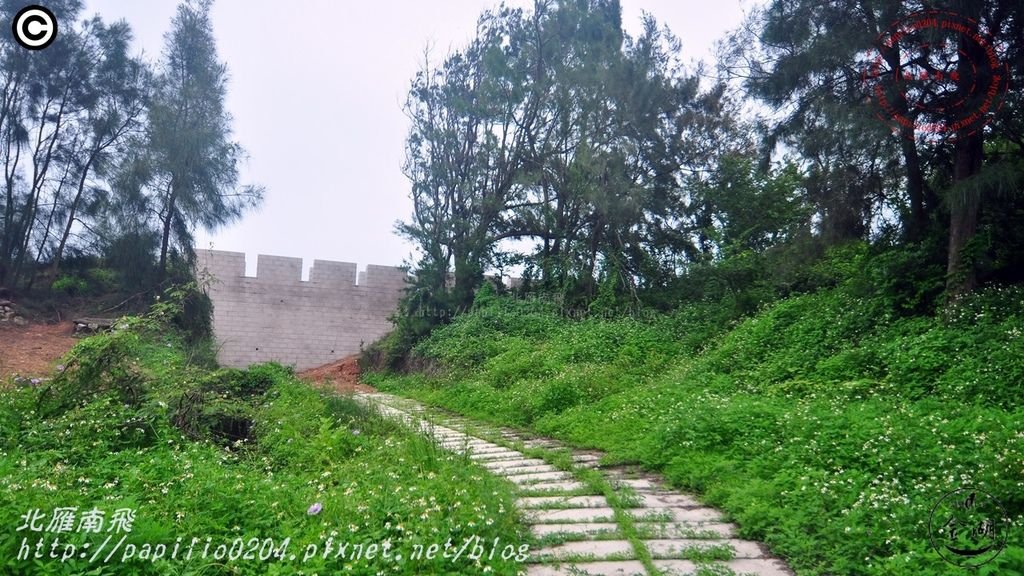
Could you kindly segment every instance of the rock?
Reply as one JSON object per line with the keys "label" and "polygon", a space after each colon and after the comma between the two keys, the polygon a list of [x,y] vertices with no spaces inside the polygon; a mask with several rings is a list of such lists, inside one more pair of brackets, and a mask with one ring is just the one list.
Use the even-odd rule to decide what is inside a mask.
{"label": "rock", "polygon": [[27,320],[20,316],[14,316],[13,319],[13,323],[17,326],[26,326],[29,324]]}
{"label": "rock", "polygon": [[91,334],[111,329],[115,321],[113,319],[97,318],[81,318],[72,321],[75,325],[74,334],[79,335]]}
{"label": "rock", "polygon": [[11,321],[16,315],[11,301],[3,299],[0,299],[0,322],[7,322]]}

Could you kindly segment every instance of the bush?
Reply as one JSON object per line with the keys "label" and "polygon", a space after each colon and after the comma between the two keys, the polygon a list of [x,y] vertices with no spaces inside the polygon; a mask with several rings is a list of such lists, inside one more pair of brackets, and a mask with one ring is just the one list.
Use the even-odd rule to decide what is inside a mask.
{"label": "bush", "polygon": [[158,276],[156,262],[156,255],[159,244],[159,236],[152,231],[129,231],[110,240],[103,248],[104,260],[112,270],[119,275],[121,287],[128,291],[139,291],[150,287],[156,283]]}
{"label": "bush", "polygon": [[52,283],[51,288],[54,292],[62,293],[71,296],[75,296],[80,295],[86,292],[88,288],[88,284],[85,280],[73,276],[63,275]]}
{"label": "bush", "polygon": [[116,271],[105,268],[99,267],[89,269],[86,273],[90,293],[98,295],[108,294],[117,291],[121,288],[120,281],[120,276]]}

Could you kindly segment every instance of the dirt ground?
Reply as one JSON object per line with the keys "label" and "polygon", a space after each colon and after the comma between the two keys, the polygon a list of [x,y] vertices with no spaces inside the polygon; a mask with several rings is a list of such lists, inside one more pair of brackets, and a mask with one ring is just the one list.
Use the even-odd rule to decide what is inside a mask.
{"label": "dirt ground", "polygon": [[[25,377],[47,377],[57,362],[78,340],[72,336],[74,324],[67,322],[54,324],[33,323],[23,327],[11,326],[0,326],[0,382],[15,374]],[[299,376],[307,381],[336,390],[341,393],[372,392],[373,388],[359,382],[358,355],[353,355],[329,364],[301,372]]]}
{"label": "dirt ground", "polygon": [[353,355],[329,364],[300,372],[298,376],[315,384],[333,389],[341,393],[364,392],[372,392],[376,389],[359,382],[360,370],[358,364],[358,355]]}
{"label": "dirt ground", "polygon": [[54,324],[33,323],[23,327],[11,326],[0,326],[0,381],[4,381],[10,376],[16,374],[27,377],[44,377],[49,375],[57,360],[67,352],[78,341],[72,336],[74,324],[67,322]]}

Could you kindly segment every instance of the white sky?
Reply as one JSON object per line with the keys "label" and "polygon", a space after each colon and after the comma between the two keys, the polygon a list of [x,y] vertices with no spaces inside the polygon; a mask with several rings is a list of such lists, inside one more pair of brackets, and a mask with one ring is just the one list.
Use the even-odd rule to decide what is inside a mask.
{"label": "white sky", "polygon": [[[255,254],[304,257],[304,279],[314,258],[372,264],[399,265],[412,257],[412,246],[393,233],[394,223],[412,213],[408,181],[401,172],[408,121],[401,110],[409,83],[422,61],[424,47],[432,44],[435,60],[469,42],[480,12],[497,4],[497,0],[383,0],[356,3],[348,0],[217,0],[212,13],[219,59],[227,64],[230,74],[227,107],[234,119],[234,137],[250,155],[241,172],[241,183],[263,184],[267,190],[263,208],[213,235],[199,232],[196,247],[247,252],[249,274],[255,274]],[[643,11],[651,14],[681,39],[684,62],[710,61],[714,42],[740,23],[752,0],[622,0],[624,26],[630,35],[637,36]],[[175,0],[86,0],[83,16],[98,13],[107,21],[125,19],[132,27],[137,48],[154,61],[162,52],[164,35],[179,3]],[[510,0],[510,5],[532,5],[528,0]]]}

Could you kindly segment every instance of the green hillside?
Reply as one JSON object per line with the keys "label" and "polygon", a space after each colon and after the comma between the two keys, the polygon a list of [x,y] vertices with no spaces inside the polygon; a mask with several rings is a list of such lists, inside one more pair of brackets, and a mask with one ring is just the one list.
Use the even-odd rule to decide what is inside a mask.
{"label": "green hillside", "polygon": [[556,304],[542,300],[496,297],[488,288],[479,292],[472,312],[460,316],[415,347],[413,361],[427,371],[402,375],[379,372],[366,379],[375,386],[486,420],[528,428],[580,446],[606,450],[611,461],[640,463],[734,516],[745,538],[762,540],[803,574],[941,575],[960,569],[942,560],[929,541],[931,509],[949,492],[971,486],[995,497],[1011,519],[1000,526],[1009,546],[975,574],[1024,574],[1024,344],[1024,288],[985,288],[935,316],[901,314],[884,292],[864,283],[863,263],[846,255],[849,266],[833,287],[784,299],[743,318],[730,320],[732,307],[719,303],[683,305],[676,313],[576,320],[565,318]]}

